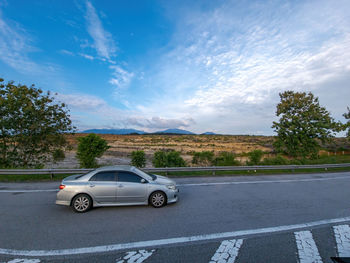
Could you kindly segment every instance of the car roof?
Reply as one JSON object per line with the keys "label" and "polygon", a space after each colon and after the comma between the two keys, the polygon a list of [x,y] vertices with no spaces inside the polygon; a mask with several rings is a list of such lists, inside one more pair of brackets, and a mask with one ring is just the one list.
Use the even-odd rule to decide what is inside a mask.
{"label": "car roof", "polygon": [[99,171],[114,170],[132,171],[136,168],[134,166],[126,165],[115,165],[113,166],[107,166],[101,167],[96,169],[95,171]]}

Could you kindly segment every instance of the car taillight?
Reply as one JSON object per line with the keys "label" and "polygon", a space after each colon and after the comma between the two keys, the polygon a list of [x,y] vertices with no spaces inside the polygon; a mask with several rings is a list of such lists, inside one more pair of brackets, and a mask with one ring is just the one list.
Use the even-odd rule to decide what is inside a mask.
{"label": "car taillight", "polygon": [[59,190],[60,188],[61,190],[65,188],[65,185],[60,184],[62,185],[59,186]]}

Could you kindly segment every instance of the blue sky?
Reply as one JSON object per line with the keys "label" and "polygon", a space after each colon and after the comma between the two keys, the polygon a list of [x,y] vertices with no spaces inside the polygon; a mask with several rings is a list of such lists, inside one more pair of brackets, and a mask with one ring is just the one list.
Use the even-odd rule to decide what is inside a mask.
{"label": "blue sky", "polygon": [[0,73],[2,78],[29,85],[33,83],[38,87],[57,93],[56,98],[68,104],[74,124],[81,130],[92,128],[133,128],[150,131],[172,128],[181,128],[200,133],[207,131],[231,134],[273,134],[271,126],[275,116],[275,107],[279,100],[278,93],[285,90],[310,91],[320,98],[321,104],[327,108],[337,120],[344,120],[342,115],[350,104],[350,4],[349,0],[281,1],[92,1],[48,1],[0,0]]}

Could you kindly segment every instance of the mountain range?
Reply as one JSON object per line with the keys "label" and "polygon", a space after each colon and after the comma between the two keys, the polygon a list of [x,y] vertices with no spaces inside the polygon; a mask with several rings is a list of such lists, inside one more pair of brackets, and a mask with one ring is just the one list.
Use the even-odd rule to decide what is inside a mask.
{"label": "mountain range", "polygon": [[[132,129],[88,129],[90,130],[85,130],[80,133],[87,133],[106,134],[126,135],[129,134],[176,134],[191,135],[195,135],[195,133],[186,130],[180,129],[168,129],[160,131],[158,131],[150,133],[140,130]],[[215,133],[211,132],[206,132],[201,134],[205,135],[215,135]]]}

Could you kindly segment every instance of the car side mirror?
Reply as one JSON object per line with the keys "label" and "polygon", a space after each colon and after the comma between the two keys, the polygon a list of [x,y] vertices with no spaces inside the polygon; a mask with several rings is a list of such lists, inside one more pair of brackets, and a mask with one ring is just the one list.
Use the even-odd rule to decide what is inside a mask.
{"label": "car side mirror", "polygon": [[144,179],[141,179],[141,183],[146,183],[148,182]]}

